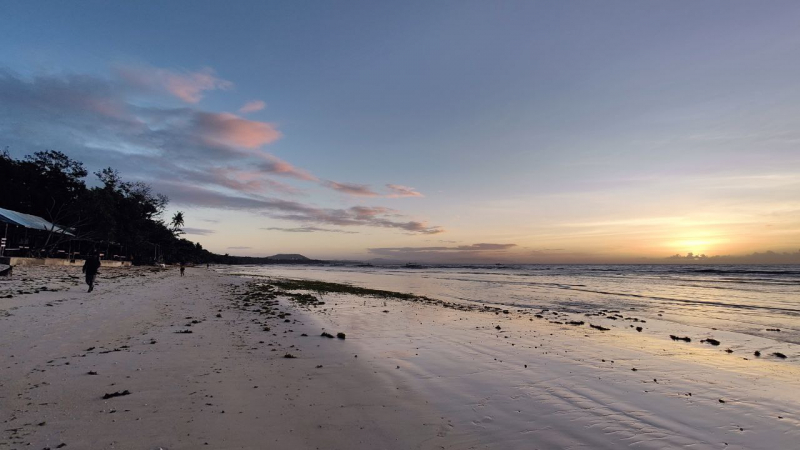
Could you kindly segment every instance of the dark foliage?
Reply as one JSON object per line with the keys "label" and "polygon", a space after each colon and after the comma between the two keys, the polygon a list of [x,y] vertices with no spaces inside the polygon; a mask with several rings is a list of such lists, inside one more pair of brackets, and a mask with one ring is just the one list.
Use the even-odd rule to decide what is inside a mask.
{"label": "dark foliage", "polygon": [[99,251],[114,245],[115,252],[138,263],[150,263],[156,261],[170,263],[178,261],[197,262],[218,261],[219,256],[204,250],[201,245],[179,238],[180,229],[163,221],[162,216],[168,203],[168,197],[156,193],[145,183],[123,181],[117,171],[108,167],[94,174],[100,182],[100,186],[88,187],[85,181],[88,173],[81,162],[73,160],[61,152],[49,150],[35,153],[19,160],[11,158],[7,151],[0,154],[0,207],[42,217],[72,232],[76,236],[70,237],[52,232],[36,252],[42,256],[50,255],[65,239],[77,239],[92,243]]}

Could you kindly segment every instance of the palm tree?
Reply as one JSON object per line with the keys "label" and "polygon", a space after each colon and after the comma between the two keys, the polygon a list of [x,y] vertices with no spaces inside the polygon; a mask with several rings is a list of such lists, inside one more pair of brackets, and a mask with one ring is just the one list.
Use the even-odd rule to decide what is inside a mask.
{"label": "palm tree", "polygon": [[184,213],[181,211],[177,211],[173,216],[171,222],[171,230],[173,234],[177,236],[185,233],[181,229],[184,224]]}

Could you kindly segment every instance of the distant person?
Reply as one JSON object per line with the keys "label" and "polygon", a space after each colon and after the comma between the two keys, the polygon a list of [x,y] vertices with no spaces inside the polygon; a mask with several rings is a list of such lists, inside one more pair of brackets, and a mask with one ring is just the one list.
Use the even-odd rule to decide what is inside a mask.
{"label": "distant person", "polygon": [[181,261],[180,264],[180,276],[184,276],[185,270],[185,262]]}
{"label": "distant person", "polygon": [[84,263],[82,271],[86,276],[86,282],[89,287],[88,292],[92,292],[93,290],[95,279],[99,268],[101,264],[98,256],[96,252],[92,252],[87,258]]}
{"label": "distant person", "polygon": [[207,270],[210,266],[210,265],[207,261]]}

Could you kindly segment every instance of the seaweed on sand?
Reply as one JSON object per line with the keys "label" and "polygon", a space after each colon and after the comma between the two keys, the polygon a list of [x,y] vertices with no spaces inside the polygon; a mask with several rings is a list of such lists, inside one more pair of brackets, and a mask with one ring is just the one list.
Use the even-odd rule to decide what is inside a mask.
{"label": "seaweed on sand", "polygon": [[302,290],[316,292],[321,294],[334,293],[350,294],[362,296],[367,296],[387,298],[414,299],[419,296],[411,294],[357,287],[353,285],[312,280],[274,279],[270,279],[269,283],[275,287],[287,291],[291,291]]}

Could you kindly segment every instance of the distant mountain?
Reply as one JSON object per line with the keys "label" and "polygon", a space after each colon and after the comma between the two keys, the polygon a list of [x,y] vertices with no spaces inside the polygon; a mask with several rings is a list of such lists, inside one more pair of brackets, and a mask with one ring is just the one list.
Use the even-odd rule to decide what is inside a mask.
{"label": "distant mountain", "polygon": [[299,254],[278,254],[271,256],[265,258],[273,261],[282,261],[303,262],[308,262],[312,261],[311,259]]}
{"label": "distant mountain", "polygon": [[311,259],[299,254],[277,254],[272,256],[264,257],[225,255],[213,255],[211,262],[222,264],[309,264],[324,264],[326,261]]}

